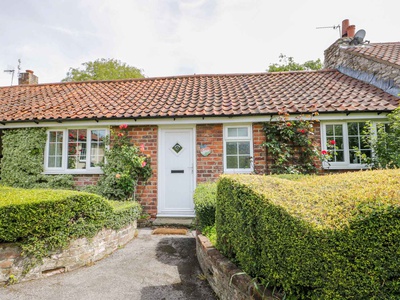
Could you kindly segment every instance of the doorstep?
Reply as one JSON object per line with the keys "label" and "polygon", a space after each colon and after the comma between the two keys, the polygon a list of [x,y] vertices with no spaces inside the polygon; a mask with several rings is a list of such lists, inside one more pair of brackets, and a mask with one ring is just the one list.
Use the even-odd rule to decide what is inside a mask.
{"label": "doorstep", "polygon": [[153,221],[153,225],[155,226],[170,225],[177,225],[190,226],[192,225],[194,221],[194,217],[158,217]]}

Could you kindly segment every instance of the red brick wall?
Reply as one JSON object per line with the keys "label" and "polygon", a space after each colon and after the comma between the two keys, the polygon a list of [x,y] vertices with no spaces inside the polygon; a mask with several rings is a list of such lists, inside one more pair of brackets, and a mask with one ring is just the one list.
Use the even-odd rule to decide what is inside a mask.
{"label": "red brick wall", "polygon": [[263,129],[263,123],[254,123],[252,127],[253,127],[253,155],[254,172],[257,174],[265,174],[266,172],[266,150],[264,146],[261,145],[266,141],[266,137],[264,132]]}
{"label": "red brick wall", "polygon": [[74,184],[77,189],[81,189],[89,185],[94,185],[96,184],[98,180],[100,175],[96,174],[80,174],[78,175],[74,175],[73,178],[74,180]]}
{"label": "red brick wall", "polygon": [[[196,125],[196,150],[197,172],[197,182],[214,181],[223,173],[223,124],[207,124],[203,125]],[[209,146],[211,150],[211,154],[205,157],[201,155],[200,151],[200,147],[205,145]]]}
{"label": "red brick wall", "polygon": [[153,172],[152,176],[146,183],[139,182],[136,197],[142,206],[144,211],[150,214],[152,218],[155,218],[157,213],[157,188],[158,158],[157,154],[158,148],[158,127],[154,125],[146,125],[142,126],[128,126],[128,136],[130,137],[131,143],[137,146],[144,145],[144,154],[150,155],[151,159],[151,165]]}

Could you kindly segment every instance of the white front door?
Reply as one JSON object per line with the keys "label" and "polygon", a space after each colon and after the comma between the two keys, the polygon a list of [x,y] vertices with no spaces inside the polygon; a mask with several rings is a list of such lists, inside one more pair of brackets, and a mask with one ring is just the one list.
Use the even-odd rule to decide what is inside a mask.
{"label": "white front door", "polygon": [[157,216],[163,217],[173,216],[190,217],[194,216],[194,211],[193,194],[195,183],[195,167],[194,156],[195,152],[194,137],[195,133],[194,128],[161,128],[159,132],[159,164],[158,207],[158,212]]}

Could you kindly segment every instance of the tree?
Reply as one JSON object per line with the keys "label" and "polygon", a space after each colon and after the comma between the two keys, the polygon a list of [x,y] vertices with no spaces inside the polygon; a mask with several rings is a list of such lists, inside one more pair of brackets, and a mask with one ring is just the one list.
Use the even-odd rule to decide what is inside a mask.
{"label": "tree", "polygon": [[138,69],[120,61],[115,59],[98,59],[92,62],[87,62],[80,64],[84,67],[82,69],[76,68],[70,68],[66,77],[61,81],[66,82],[77,81],[100,80],[130,79],[133,78],[144,78],[143,70]]}
{"label": "tree", "polygon": [[305,63],[301,64],[295,62],[293,57],[288,57],[284,54],[280,54],[279,57],[279,65],[278,63],[270,64],[268,70],[266,71],[271,72],[293,71],[308,70],[319,70],[323,67],[322,63],[320,59],[307,61]]}

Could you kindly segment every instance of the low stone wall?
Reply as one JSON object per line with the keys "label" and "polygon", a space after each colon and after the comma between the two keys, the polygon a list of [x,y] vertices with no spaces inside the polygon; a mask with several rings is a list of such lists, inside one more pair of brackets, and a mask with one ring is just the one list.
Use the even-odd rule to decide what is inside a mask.
{"label": "low stone wall", "polygon": [[47,258],[43,259],[43,263],[31,269],[27,274],[23,275],[24,266],[30,263],[29,258],[21,257],[21,248],[14,244],[8,243],[0,244],[0,284],[4,284],[15,279],[19,282],[46,277],[56,274],[74,270],[83,266],[89,265],[105,257],[126,244],[136,236],[137,222],[135,221],[117,231],[110,229],[102,229],[94,238],[82,238],[72,241],[68,248],[54,252]]}
{"label": "low stone wall", "polygon": [[200,266],[209,283],[220,300],[245,300],[252,299],[257,300],[262,299],[266,300],[279,299],[278,297],[273,297],[271,291],[258,285],[257,290],[253,279],[242,271],[234,264],[222,255],[210,242],[206,237],[200,234],[197,234],[196,241],[196,251]]}

